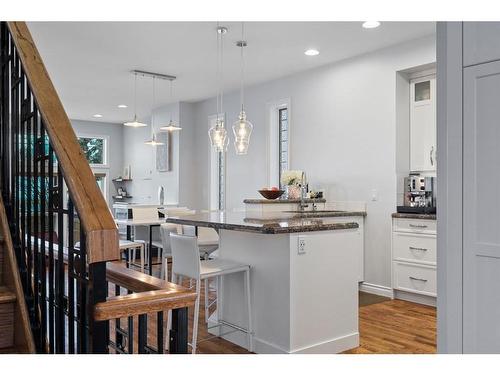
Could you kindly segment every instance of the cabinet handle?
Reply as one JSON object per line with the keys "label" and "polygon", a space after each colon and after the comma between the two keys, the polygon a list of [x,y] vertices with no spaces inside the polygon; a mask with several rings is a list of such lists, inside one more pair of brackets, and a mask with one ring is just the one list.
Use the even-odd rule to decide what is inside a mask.
{"label": "cabinet handle", "polygon": [[409,249],[412,250],[424,251],[428,251],[428,249],[426,248],[421,248],[409,246]]}
{"label": "cabinet handle", "polygon": [[421,225],[411,224],[410,222],[409,226],[413,228],[426,228],[429,226],[425,225]]}
{"label": "cabinet handle", "polygon": [[426,279],[418,278],[410,276],[409,275],[409,279],[412,280],[425,282],[429,281]]}
{"label": "cabinet handle", "polygon": [[434,166],[434,160],[433,156],[434,150],[434,146],[432,146],[430,152],[430,160],[431,166]]}

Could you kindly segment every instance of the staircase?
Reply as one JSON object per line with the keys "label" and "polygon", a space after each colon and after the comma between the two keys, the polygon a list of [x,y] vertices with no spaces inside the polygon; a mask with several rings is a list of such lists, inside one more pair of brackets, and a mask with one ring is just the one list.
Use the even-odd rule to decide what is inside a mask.
{"label": "staircase", "polygon": [[0,197],[0,353],[35,353],[35,347],[29,323],[27,310],[23,295],[22,287],[17,270],[17,263],[15,259],[11,240],[2,199]]}
{"label": "staircase", "polygon": [[[2,22],[0,26],[0,353],[159,353],[187,353],[188,307],[194,304],[197,294],[188,289],[126,268],[120,262],[119,236],[116,224],[80,146],[71,124],[25,22]],[[171,312],[171,329],[167,332],[164,328],[166,312]]]}

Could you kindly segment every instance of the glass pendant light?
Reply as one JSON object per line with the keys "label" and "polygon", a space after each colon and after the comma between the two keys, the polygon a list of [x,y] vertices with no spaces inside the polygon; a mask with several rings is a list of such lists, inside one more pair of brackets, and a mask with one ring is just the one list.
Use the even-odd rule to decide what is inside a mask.
{"label": "glass pendant light", "polygon": [[137,74],[138,73],[134,72],[134,117],[132,121],[126,122],[123,125],[125,126],[138,128],[139,127],[145,127],[148,125],[144,123],[143,123],[138,120],[136,107],[137,101]]}
{"label": "glass pendant light", "polygon": [[153,93],[152,97],[153,99],[151,115],[151,139],[146,141],[145,143],[146,145],[155,146],[161,145],[165,144],[161,142],[156,140],[156,136],[154,130],[154,118],[155,98],[155,77],[153,77]]}
{"label": "glass pendant light", "polygon": [[[177,131],[183,129],[177,125],[172,119],[172,111],[170,111],[170,120],[168,124],[168,125],[160,127],[160,130],[165,131]],[[172,89],[173,84],[173,80],[171,78],[170,83],[170,102],[172,102],[172,98],[173,98],[172,92],[173,88]]]}
{"label": "glass pendant light", "polygon": [[242,21],[242,39],[235,44],[240,47],[241,53],[241,78],[240,93],[241,111],[236,122],[235,121],[232,127],[235,139],[234,143],[236,154],[241,155],[247,154],[249,145],[250,138],[253,128],[253,126],[251,122],[247,120],[245,111],[244,110],[244,55],[243,51],[247,44],[243,39],[244,35],[244,23]]}
{"label": "glass pendant light", "polygon": [[209,132],[208,132],[212,147],[218,152],[225,152],[229,143],[229,139],[227,131],[225,127],[224,119],[220,117],[222,112],[223,104],[223,77],[222,73],[223,69],[223,36],[227,31],[227,27],[220,27],[218,24],[217,31],[217,71],[216,73],[219,85],[219,90],[217,96],[217,117],[215,125],[210,128]]}

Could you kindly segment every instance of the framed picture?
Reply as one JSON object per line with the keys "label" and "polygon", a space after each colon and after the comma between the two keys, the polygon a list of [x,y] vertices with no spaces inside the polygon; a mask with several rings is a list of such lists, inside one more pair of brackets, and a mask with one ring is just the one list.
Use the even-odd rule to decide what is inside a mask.
{"label": "framed picture", "polygon": [[158,172],[164,172],[171,171],[171,151],[170,136],[170,132],[167,131],[157,132],[156,138],[160,142],[164,144],[156,146],[156,168]]}

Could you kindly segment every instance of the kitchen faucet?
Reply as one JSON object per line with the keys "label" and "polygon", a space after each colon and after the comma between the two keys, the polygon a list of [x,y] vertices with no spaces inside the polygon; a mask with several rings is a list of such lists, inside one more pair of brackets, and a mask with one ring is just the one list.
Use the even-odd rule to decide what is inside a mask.
{"label": "kitchen faucet", "polygon": [[304,200],[307,193],[306,191],[307,187],[307,180],[306,175],[304,171],[302,171],[301,180],[301,191],[300,198],[299,209],[300,211],[304,211],[307,206],[308,208],[308,204],[305,203]]}

